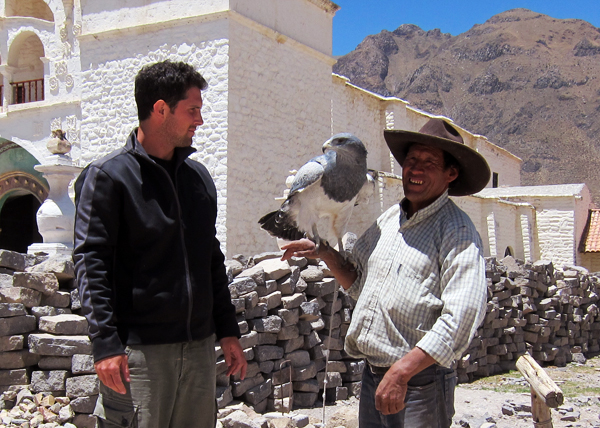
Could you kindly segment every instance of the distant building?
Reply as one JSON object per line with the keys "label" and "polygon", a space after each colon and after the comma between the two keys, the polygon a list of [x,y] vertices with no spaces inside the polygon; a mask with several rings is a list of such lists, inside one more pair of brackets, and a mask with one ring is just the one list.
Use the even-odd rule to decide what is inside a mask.
{"label": "distant building", "polygon": [[[352,132],[364,141],[369,152],[369,167],[382,172],[377,191],[369,206],[356,210],[350,229],[359,235],[377,215],[401,198],[400,169],[388,152],[381,132],[386,128],[417,130],[431,117],[396,98],[385,98],[352,85],[346,79],[330,72],[335,60],[331,57],[332,19],[339,7],[327,0],[129,0],[0,0],[0,138],[0,190],[0,248],[8,223],[23,230],[18,249],[37,240],[31,219],[48,192],[48,184],[32,165],[48,163],[47,142],[53,130],[62,129],[73,146],[71,157],[81,167],[122,145],[137,122],[133,93],[133,78],[141,66],[165,59],[191,63],[208,79],[209,89],[205,92],[204,125],[197,132],[194,158],[206,164],[215,179],[219,196],[218,234],[228,256],[276,249],[275,241],[258,227],[257,220],[267,212],[276,208],[289,172],[320,152],[321,144],[335,132]],[[477,196],[456,199],[472,217],[485,242],[487,255],[502,257],[508,253],[523,259],[549,258],[560,264],[585,264],[590,258],[579,250],[591,202],[586,185],[548,186],[520,187],[520,159],[481,136],[460,130],[467,144],[486,156],[494,175],[487,188]]]}

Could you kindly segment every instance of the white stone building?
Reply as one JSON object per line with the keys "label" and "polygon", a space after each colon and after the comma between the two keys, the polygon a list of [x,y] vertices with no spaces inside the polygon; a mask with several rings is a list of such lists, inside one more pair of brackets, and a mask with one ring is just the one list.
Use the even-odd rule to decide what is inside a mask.
{"label": "white stone building", "polygon": [[[27,159],[43,164],[53,161],[45,147],[52,130],[62,129],[73,146],[70,156],[76,165],[83,166],[122,145],[137,122],[132,79],[143,65],[166,59],[189,62],[204,74],[210,86],[205,92],[204,125],[196,133],[194,158],[206,164],[213,175],[219,194],[218,235],[227,254],[251,254],[276,248],[275,240],[258,228],[257,219],[276,207],[290,169],[295,169],[320,152],[321,144],[335,132],[352,132],[364,141],[369,152],[369,168],[381,171],[377,192],[369,205],[356,210],[350,229],[359,234],[384,210],[401,197],[400,169],[388,152],[381,132],[385,127],[418,130],[431,116],[396,98],[384,98],[359,88],[331,72],[335,60],[331,55],[332,20],[339,7],[327,0],[127,0],[0,0],[0,136],[8,141],[0,140],[0,228],[16,221],[13,207],[25,196],[34,197],[39,206],[48,191],[48,185]],[[478,196],[457,199],[478,226],[489,255],[503,257],[507,251],[523,259],[549,258],[561,263],[582,263],[578,250],[590,203],[589,193],[584,185],[546,186],[539,196],[533,188],[519,188],[520,159],[482,137],[461,129],[465,142],[485,156],[494,174],[488,188]],[[564,245],[548,245],[559,235]],[[19,209],[35,213],[30,202]]]}

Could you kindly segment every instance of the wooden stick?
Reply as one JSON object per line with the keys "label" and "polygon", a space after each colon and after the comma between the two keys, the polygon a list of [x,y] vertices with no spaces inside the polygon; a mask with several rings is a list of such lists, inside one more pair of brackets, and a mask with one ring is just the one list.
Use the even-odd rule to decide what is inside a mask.
{"label": "wooden stick", "polygon": [[562,391],[543,369],[530,355],[524,354],[517,360],[516,364],[517,368],[529,383],[532,389],[541,400],[549,407],[555,408],[563,404],[564,398]]}
{"label": "wooden stick", "polygon": [[544,400],[538,395],[532,387],[531,388],[532,417],[534,424],[534,428],[553,428],[552,417],[550,408],[546,404]]}

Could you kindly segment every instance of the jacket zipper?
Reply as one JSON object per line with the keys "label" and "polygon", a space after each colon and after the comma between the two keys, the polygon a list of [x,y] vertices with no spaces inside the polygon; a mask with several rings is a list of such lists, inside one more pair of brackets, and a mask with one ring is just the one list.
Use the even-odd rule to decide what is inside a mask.
{"label": "jacket zipper", "polygon": [[[178,196],[176,183],[173,183],[169,174],[161,167],[150,159],[147,159],[142,155],[136,152],[135,153],[142,158],[152,162],[157,167],[166,175],[174,193],[180,224],[180,233],[185,271],[186,285],[188,293],[188,309],[186,330],[187,330],[188,341],[192,341],[193,339],[191,331],[191,321],[193,309],[193,294],[189,270],[189,264],[185,242],[182,213],[180,202]],[[179,165],[177,165],[175,171],[175,180],[177,180],[177,174]]]}

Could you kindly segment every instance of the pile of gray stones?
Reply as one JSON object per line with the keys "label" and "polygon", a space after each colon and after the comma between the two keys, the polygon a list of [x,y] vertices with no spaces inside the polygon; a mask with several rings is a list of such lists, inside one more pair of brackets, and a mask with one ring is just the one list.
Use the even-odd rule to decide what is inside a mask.
{"label": "pile of gray stones", "polygon": [[[214,346],[217,357],[217,401],[219,408],[219,425],[225,428],[238,427],[241,420],[261,428],[306,427],[309,423],[308,417],[292,410],[311,408],[322,403],[348,399],[359,395],[364,361],[351,358],[344,352],[343,345],[355,302],[337,283],[323,262],[301,258],[281,262],[281,251],[248,257],[236,256],[226,262],[230,293],[242,335],[240,341],[249,365],[246,378],[225,375],[227,367],[218,343]],[[70,256],[27,255],[0,249],[0,423],[0,427],[96,427],[96,421],[92,414],[98,395],[99,382],[94,370],[86,319],[80,315],[80,301],[74,282],[73,262]],[[487,259],[488,300],[487,315],[470,347],[456,364],[460,382],[514,369],[517,357],[528,351],[542,364],[564,365],[571,361],[585,361],[585,353],[599,351],[600,324],[598,307],[600,280],[580,267],[557,269],[549,262],[524,263],[508,257],[502,260]]]}

